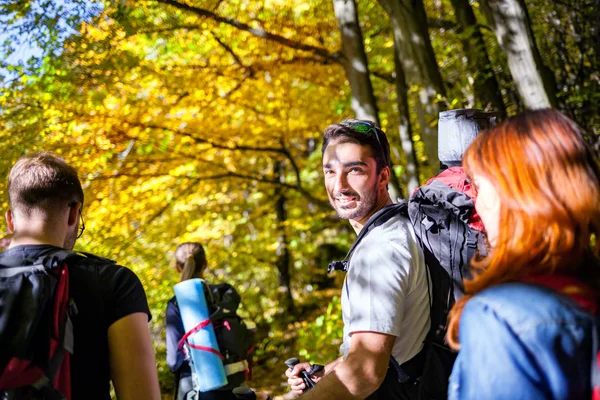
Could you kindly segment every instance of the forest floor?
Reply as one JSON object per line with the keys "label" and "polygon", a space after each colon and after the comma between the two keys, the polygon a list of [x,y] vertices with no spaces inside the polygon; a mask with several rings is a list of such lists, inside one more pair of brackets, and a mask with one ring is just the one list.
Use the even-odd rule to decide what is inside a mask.
{"label": "forest floor", "polygon": [[[302,358],[298,355],[298,340],[303,333],[302,325],[315,321],[319,316],[324,315],[333,296],[339,295],[340,288],[330,289],[314,290],[305,302],[297,301],[298,312],[285,331],[272,335],[272,339],[263,355],[253,368],[253,376],[248,386],[267,393],[276,400],[286,400],[285,394],[289,391],[285,374],[286,367],[284,361],[292,357]],[[310,360],[309,361],[322,363],[333,360]]]}

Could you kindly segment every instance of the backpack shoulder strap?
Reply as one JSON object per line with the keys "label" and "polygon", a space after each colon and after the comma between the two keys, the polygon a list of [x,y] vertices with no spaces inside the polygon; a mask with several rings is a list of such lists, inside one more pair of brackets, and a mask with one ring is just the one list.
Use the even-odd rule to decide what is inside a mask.
{"label": "backpack shoulder strap", "polygon": [[343,261],[333,261],[328,266],[328,274],[334,270],[340,270],[347,271],[349,261],[354,251],[358,245],[368,234],[372,229],[383,224],[396,215],[400,214],[408,217],[407,200],[403,200],[396,204],[392,204],[384,207],[371,216],[359,233],[353,244],[345,257]]}

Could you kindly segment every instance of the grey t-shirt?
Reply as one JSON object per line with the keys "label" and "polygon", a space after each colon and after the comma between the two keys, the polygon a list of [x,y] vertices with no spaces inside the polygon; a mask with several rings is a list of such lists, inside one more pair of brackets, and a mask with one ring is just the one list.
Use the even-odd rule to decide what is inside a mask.
{"label": "grey t-shirt", "polygon": [[347,357],[350,346],[352,333],[361,331],[376,332],[396,336],[392,355],[400,364],[414,357],[422,348],[424,339],[430,327],[429,302],[427,276],[423,252],[418,244],[409,219],[397,214],[383,224],[372,229],[357,246],[352,254],[342,293],[342,308],[344,327],[343,343],[340,348],[343,358]]}

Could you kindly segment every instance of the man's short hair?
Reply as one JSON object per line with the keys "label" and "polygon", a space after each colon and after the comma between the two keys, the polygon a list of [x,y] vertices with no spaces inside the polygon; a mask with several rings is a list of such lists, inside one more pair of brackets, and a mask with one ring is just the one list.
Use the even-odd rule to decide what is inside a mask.
{"label": "man's short hair", "polygon": [[350,119],[344,120],[339,123],[330,125],[325,131],[322,148],[323,155],[330,141],[340,139],[341,143],[349,142],[358,144],[362,146],[370,146],[373,152],[377,167],[377,172],[381,171],[385,166],[390,167],[390,148],[389,143],[385,134],[375,123],[367,120]]}
{"label": "man's short hair", "polygon": [[75,202],[83,202],[84,197],[82,187],[75,169],[67,164],[65,160],[49,152],[39,152],[22,157],[11,169],[8,179],[8,190],[11,209],[16,209],[28,215],[34,210],[40,210],[52,213],[56,208]]}

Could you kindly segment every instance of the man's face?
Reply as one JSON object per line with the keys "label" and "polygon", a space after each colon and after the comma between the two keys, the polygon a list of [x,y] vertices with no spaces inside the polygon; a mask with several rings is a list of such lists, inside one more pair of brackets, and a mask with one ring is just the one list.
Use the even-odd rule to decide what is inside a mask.
{"label": "man's face", "polygon": [[370,215],[378,203],[380,181],[375,159],[372,150],[369,146],[362,146],[358,144],[349,142],[340,142],[339,138],[329,143],[323,155],[323,168],[325,179],[325,185],[330,202],[340,218],[350,220],[360,220]]}

